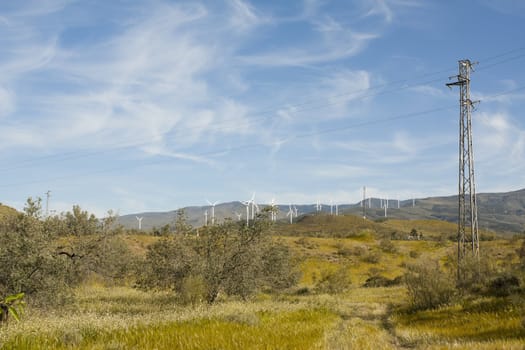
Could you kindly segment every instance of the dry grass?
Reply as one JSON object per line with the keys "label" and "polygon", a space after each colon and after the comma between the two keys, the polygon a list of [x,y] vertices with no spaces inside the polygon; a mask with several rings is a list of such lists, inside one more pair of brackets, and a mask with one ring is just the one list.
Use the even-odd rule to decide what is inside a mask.
{"label": "dry grass", "polygon": [[[321,237],[314,236],[322,223],[312,219],[296,226],[296,230],[306,230],[310,237],[281,236],[277,239],[287,244],[298,257],[303,274],[299,287],[313,287],[323,272],[333,271],[347,265],[352,281],[351,290],[337,295],[314,294],[300,295],[260,295],[252,301],[243,302],[221,298],[222,302],[215,305],[180,306],[172,293],[148,293],[125,287],[106,287],[92,283],[77,290],[76,302],[67,308],[48,313],[29,310],[20,324],[12,323],[0,328],[0,349],[174,349],[392,349],[410,347],[422,349],[525,349],[525,329],[522,323],[525,313],[525,301],[521,298],[483,298],[434,310],[414,312],[403,311],[408,299],[405,286],[382,288],[360,288],[369,275],[376,274],[391,278],[404,274],[406,264],[421,260],[444,260],[447,255],[454,253],[455,243],[447,241],[391,241],[394,249],[385,252],[372,229],[410,231],[413,227],[432,236],[450,228],[447,223],[427,221],[398,223],[395,219],[379,224],[353,217],[337,220],[334,227],[324,230]],[[522,242],[500,241],[482,242],[482,250],[498,268],[517,262],[515,251]],[[143,255],[147,247],[159,238],[145,235],[123,236],[134,255]],[[329,236],[349,223],[354,221],[359,228],[342,232],[334,237]]]}
{"label": "dry grass", "polygon": [[422,347],[437,348],[453,345],[457,348],[474,348],[483,347],[495,349],[504,344],[511,346],[521,344],[522,349],[525,345],[525,329],[522,323],[523,316],[525,312],[525,301],[520,298],[482,298],[472,302],[444,307],[434,310],[429,310],[410,313],[403,312],[397,313],[392,317],[392,321],[395,325],[396,333],[403,343]]}

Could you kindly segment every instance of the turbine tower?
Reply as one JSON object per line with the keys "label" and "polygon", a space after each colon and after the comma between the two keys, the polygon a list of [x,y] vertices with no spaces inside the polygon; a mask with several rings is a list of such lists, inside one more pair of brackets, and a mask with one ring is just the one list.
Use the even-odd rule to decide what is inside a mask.
{"label": "turbine tower", "polygon": [[275,205],[275,200],[276,199],[272,198],[271,205],[271,221],[276,223],[277,217],[278,206]]}
{"label": "turbine tower", "polygon": [[[255,193],[253,193],[252,198],[247,201],[242,201],[241,203],[246,206],[246,225],[249,226],[250,214],[250,206],[253,206],[254,199],[255,197]],[[252,220],[254,217],[253,212],[252,214]]]}
{"label": "turbine tower", "polygon": [[208,212],[209,211],[205,210],[204,214],[204,218],[205,222],[204,220],[204,225],[207,226],[208,224]]}
{"label": "turbine tower", "polygon": [[363,186],[363,199],[362,203],[363,213],[363,218],[366,219],[366,186]]}
{"label": "turbine tower", "polygon": [[140,231],[142,229],[142,225],[141,225],[143,218],[144,217],[140,217],[136,216],[136,218],[138,221],[138,230]]}
{"label": "turbine tower", "polygon": [[207,202],[211,207],[211,224],[214,225],[215,223],[215,205],[219,202],[217,201],[213,203],[212,203],[208,200],[206,200]]}
{"label": "turbine tower", "polygon": [[289,206],[289,210],[287,214],[288,217],[289,215],[290,220],[290,224],[294,223],[293,222],[294,211],[293,211],[291,203]]}
{"label": "turbine tower", "polygon": [[459,133],[459,175],[458,198],[458,232],[457,236],[458,242],[458,280],[463,280],[462,272],[463,263],[469,249],[471,254],[479,260],[479,247],[478,224],[474,172],[474,163],[471,121],[471,112],[475,103],[470,98],[470,72],[474,64],[468,59],[459,61],[459,74],[455,77],[457,81],[446,84],[450,89],[453,86],[459,86],[460,90],[460,96],[459,100],[460,108]]}

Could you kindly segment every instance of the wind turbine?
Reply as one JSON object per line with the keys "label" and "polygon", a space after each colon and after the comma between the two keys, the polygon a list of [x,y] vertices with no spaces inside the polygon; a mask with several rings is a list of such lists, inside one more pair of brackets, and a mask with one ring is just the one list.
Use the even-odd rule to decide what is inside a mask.
{"label": "wind turbine", "polygon": [[242,213],[239,213],[235,212],[233,213],[237,216],[238,220],[236,221],[240,221],[242,217]]}
{"label": "wind turbine", "polygon": [[252,195],[251,199],[248,201],[246,202],[250,204],[251,204],[252,209],[251,218],[253,220],[255,219],[255,215],[256,211],[259,212],[259,208],[257,204],[255,202],[255,193],[256,195],[255,191]]}
{"label": "wind turbine", "polygon": [[330,215],[333,215],[333,202],[334,201],[330,200]]}
{"label": "wind turbine", "polygon": [[215,205],[219,202],[217,201],[213,203],[212,203],[208,200],[206,200],[207,202],[211,207],[211,224],[214,225],[215,223]]}
{"label": "wind turbine", "polygon": [[335,207],[335,214],[337,217],[339,213],[338,210],[338,205],[336,202]]}
{"label": "wind turbine", "polygon": [[276,199],[272,198],[271,205],[271,221],[275,222],[277,219],[277,214],[278,206],[275,205],[275,200]]}
{"label": "wind turbine", "polygon": [[316,210],[317,212],[321,212],[322,210],[322,205],[318,199],[316,205]]}
{"label": "wind turbine", "polygon": [[249,226],[250,214],[250,204],[251,206],[253,202],[255,197],[255,193],[253,193],[252,198],[247,201],[242,201],[241,203],[246,206],[246,225]]}
{"label": "wind turbine", "polygon": [[143,217],[140,217],[136,216],[136,218],[138,221],[138,230],[141,230],[141,225]]}
{"label": "wind turbine", "polygon": [[204,225],[207,226],[208,222],[208,213],[207,209],[204,213],[204,216],[205,220]]}
{"label": "wind turbine", "polygon": [[294,211],[292,209],[291,203],[289,206],[289,210],[287,214],[288,217],[289,215],[290,219],[290,224],[294,223],[293,222]]}
{"label": "wind turbine", "polygon": [[298,216],[298,210],[296,206],[294,204],[294,212],[296,219]]}

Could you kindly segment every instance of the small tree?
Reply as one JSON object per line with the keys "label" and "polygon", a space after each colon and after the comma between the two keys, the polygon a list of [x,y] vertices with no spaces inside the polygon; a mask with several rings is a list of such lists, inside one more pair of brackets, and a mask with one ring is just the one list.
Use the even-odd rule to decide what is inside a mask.
{"label": "small tree", "polygon": [[72,263],[68,260],[59,258],[55,252],[53,231],[45,230],[45,226],[39,216],[39,201],[34,201],[29,198],[24,212],[7,220],[0,228],[0,296],[25,294],[31,302],[38,303],[42,305],[49,305],[62,302],[68,294],[68,268]]}
{"label": "small tree", "polygon": [[286,288],[297,281],[297,276],[293,269],[288,250],[277,244],[272,244],[269,232],[270,223],[260,217],[249,226],[227,220],[219,225],[209,226],[201,229],[198,236],[186,235],[175,235],[159,241],[148,248],[146,258],[139,269],[140,275],[137,286],[144,289],[155,288],[174,290],[185,300],[189,289],[204,291],[204,299],[209,303],[213,303],[221,292],[231,295],[239,296],[244,299],[266,286],[275,290]]}
{"label": "small tree", "polygon": [[190,234],[193,229],[193,227],[188,223],[188,219],[185,210],[181,208],[181,209],[177,210],[177,214],[175,222],[175,230],[177,234]]}
{"label": "small tree", "polygon": [[78,235],[76,236],[93,234],[97,233],[98,221],[94,214],[90,214],[86,211],[83,211],[78,205],[74,205],[71,212],[67,212],[65,215],[65,222],[69,231],[69,234]]}
{"label": "small tree", "polygon": [[416,309],[431,309],[445,304],[449,302],[455,294],[456,290],[454,281],[450,274],[442,271],[439,266],[439,262],[430,262],[420,263],[408,266],[408,270],[405,276],[405,280],[412,306]]}

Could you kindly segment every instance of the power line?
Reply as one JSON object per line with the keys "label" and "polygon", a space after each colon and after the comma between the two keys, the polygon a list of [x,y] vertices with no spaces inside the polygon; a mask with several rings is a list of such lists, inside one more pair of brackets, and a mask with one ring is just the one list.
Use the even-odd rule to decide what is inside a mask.
{"label": "power line", "polygon": [[[305,133],[289,136],[288,138],[277,141],[280,143],[286,143],[294,139],[308,138],[319,135],[340,132],[367,126],[393,122],[432,114],[438,112],[457,108],[457,105],[451,105],[449,106],[402,114],[396,116],[364,121],[334,128],[329,128],[309,133]],[[13,183],[4,185],[0,185],[0,188],[4,188],[21,186],[38,183],[46,183],[52,181],[56,181],[73,178],[78,178],[86,176],[113,172],[132,168],[137,166],[141,167],[160,164],[172,161],[172,157],[168,159],[159,159],[132,165],[128,165],[110,168],[89,172],[83,172],[75,174],[71,174],[58,177]],[[258,148],[263,148],[268,147],[268,143],[252,143],[225,148],[218,150],[198,153],[193,155],[195,157],[212,157],[236,151]],[[525,85],[497,94],[486,96],[486,98],[490,98],[507,95],[518,91],[525,90]]]}
{"label": "power line", "polygon": [[[253,127],[257,122],[276,117],[276,113],[283,109],[289,108],[296,109],[294,113],[317,110],[348,102],[348,99],[363,98],[368,98],[393,93],[423,85],[442,81],[441,77],[434,79],[422,81],[408,85],[404,84],[409,81],[439,75],[450,72],[454,69],[449,68],[419,75],[412,78],[402,79],[349,92],[325,97],[323,100],[327,99],[336,101],[322,103],[318,102],[314,99],[310,99],[305,102],[265,109],[259,112],[248,114],[252,117],[260,116],[246,121]],[[0,172],[4,172],[29,167],[35,164],[46,163],[50,160],[61,161],[83,158],[133,148],[150,145],[152,137],[136,142],[116,144],[105,149],[98,150],[73,151],[24,160],[13,164],[7,167],[0,168]],[[232,118],[220,121],[218,125],[212,126],[207,128],[207,132],[215,132],[233,128],[230,124],[237,120]],[[486,65],[480,64],[478,71],[487,69],[525,57],[525,53],[524,53]],[[519,52],[524,51],[525,47],[521,47],[498,54],[490,56],[479,61],[483,62],[487,62]],[[166,133],[157,136],[164,136],[181,130],[176,129]],[[200,127],[184,127],[185,131],[192,130],[196,130]],[[379,90],[383,88],[398,85],[403,85],[384,90]]]}

